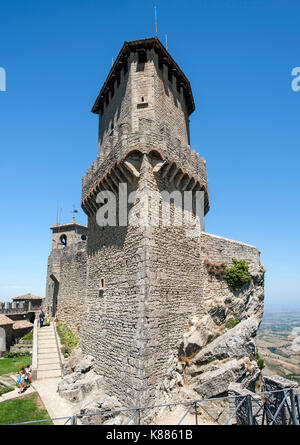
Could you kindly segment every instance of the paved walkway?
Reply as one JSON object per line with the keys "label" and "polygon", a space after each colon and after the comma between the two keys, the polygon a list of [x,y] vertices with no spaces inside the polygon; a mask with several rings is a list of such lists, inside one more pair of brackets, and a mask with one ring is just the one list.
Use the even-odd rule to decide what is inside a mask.
{"label": "paved walkway", "polygon": [[[59,356],[60,352],[58,349],[55,337],[54,322],[52,321],[49,327],[38,328],[38,347],[37,380],[32,381],[32,387],[37,391],[51,418],[70,416],[79,412],[79,406],[68,401],[60,397],[57,391],[58,383],[61,377],[61,372]],[[61,425],[65,423],[66,419],[64,420],[58,420],[54,421],[54,424]]]}
{"label": "paved walkway", "polygon": [[54,329],[53,322],[51,322],[51,325],[40,328],[38,328],[38,351],[37,376],[37,380],[49,378],[56,378],[61,376],[61,371],[59,357],[59,353],[56,342]]}
{"label": "paved walkway", "polygon": [[[53,378],[41,379],[33,382],[32,386],[39,393],[40,397],[44,404],[51,418],[63,417],[68,416],[79,413],[79,406],[68,401],[60,397],[57,391],[58,381],[59,383],[60,378],[55,378],[51,377]],[[57,420],[53,422],[56,425],[62,425],[66,422],[66,418],[65,420]],[[70,424],[70,421],[67,423]]]}

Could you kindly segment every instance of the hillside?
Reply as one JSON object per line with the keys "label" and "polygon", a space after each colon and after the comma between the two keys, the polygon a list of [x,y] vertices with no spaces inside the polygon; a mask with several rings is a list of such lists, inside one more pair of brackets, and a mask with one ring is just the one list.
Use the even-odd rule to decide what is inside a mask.
{"label": "hillside", "polygon": [[264,375],[277,374],[290,379],[297,380],[300,384],[300,311],[296,312],[284,312],[286,313],[273,312],[265,313],[263,320],[259,329],[256,341],[259,355],[265,360],[265,367],[263,371]]}

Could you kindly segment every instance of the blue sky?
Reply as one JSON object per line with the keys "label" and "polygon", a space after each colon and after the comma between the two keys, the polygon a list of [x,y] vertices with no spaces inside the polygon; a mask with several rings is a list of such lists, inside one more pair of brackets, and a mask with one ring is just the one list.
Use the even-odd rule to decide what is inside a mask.
{"label": "blue sky", "polygon": [[[300,4],[297,0],[251,0],[125,1],[24,1],[1,2],[0,17],[0,66],[6,70],[7,92],[0,92],[1,212],[0,299],[6,299],[27,292],[44,295],[47,259],[51,246],[51,234],[49,228],[56,219],[57,201],[62,209],[62,223],[71,221],[73,205],[80,210],[81,178],[97,155],[97,118],[90,110],[104,80],[124,41],[149,37],[155,34],[154,5],[158,12],[158,35],[164,44],[167,33],[169,51],[191,81],[196,107],[191,117],[191,146],[207,160],[211,208],[206,220],[206,231],[253,244],[261,250],[261,258],[266,270],[266,308],[300,307],[299,262],[300,241],[299,232],[299,130],[300,94],[291,90],[291,70],[300,64],[300,30],[299,26]],[[86,218],[81,209],[76,220],[85,224]]]}

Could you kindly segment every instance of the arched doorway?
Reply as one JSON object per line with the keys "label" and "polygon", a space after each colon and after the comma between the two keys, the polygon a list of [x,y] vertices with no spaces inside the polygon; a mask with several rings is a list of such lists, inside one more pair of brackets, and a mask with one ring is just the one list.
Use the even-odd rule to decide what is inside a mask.
{"label": "arched doorway", "polygon": [[59,282],[53,274],[50,277],[52,281],[52,297],[51,312],[51,316],[54,317],[58,303],[59,284]]}

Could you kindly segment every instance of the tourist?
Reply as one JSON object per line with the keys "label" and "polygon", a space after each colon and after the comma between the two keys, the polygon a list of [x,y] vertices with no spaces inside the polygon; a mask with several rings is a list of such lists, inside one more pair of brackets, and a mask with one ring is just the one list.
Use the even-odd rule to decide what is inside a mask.
{"label": "tourist", "polygon": [[19,394],[23,393],[25,390],[26,385],[25,380],[25,370],[24,367],[21,371],[21,373],[17,381],[20,385],[20,391],[17,393]]}
{"label": "tourist", "polygon": [[43,327],[43,326],[45,315],[44,311],[41,309],[41,311],[39,315],[40,328]]}
{"label": "tourist", "polygon": [[25,380],[24,378],[26,386],[27,387],[29,387],[31,383],[31,366],[32,365],[28,364],[25,369]]}

